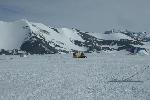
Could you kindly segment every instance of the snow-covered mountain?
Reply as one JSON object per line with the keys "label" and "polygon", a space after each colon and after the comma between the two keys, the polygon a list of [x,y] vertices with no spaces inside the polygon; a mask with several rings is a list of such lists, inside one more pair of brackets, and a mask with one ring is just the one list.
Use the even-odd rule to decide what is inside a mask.
{"label": "snow-covered mountain", "polygon": [[6,22],[0,21],[0,43],[1,55],[3,51],[4,52],[9,54],[11,52],[6,52],[6,50],[21,50],[27,52],[31,54],[43,54],[62,53],[66,53],[76,51],[92,52],[94,51],[98,52],[102,50],[115,50],[117,51],[122,50],[126,50],[131,52],[135,52],[135,48],[137,51],[141,49],[149,49],[149,44],[150,38],[149,34],[144,33],[140,32],[139,33],[127,31],[114,31],[116,30],[107,31],[104,33],[96,33],[84,32],[77,29],[60,28],[50,27],[40,23],[34,23],[23,19],[24,20],[20,20],[13,22]]}

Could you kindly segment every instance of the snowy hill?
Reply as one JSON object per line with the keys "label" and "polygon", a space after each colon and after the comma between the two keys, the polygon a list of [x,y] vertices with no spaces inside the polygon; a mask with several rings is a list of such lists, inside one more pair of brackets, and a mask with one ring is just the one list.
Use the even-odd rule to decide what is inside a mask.
{"label": "snowy hill", "polygon": [[[149,47],[148,45],[145,46],[150,39],[150,37],[144,33],[137,33],[126,31],[120,32],[122,31],[107,31],[104,33],[96,33],[84,32],[77,29],[59,28],[50,27],[40,23],[34,23],[23,19],[24,20],[19,20],[15,22],[6,22],[0,21],[0,36],[1,34],[0,41],[0,49],[10,50],[14,50],[15,49],[25,51],[32,54],[43,54],[62,53],[66,53],[71,52],[76,50],[80,51],[91,52],[95,51],[98,52],[102,50],[115,50],[119,51],[120,50],[124,50],[124,49],[128,51],[133,52],[135,48],[141,49],[146,49],[146,47],[150,48]],[[7,53],[8,54],[11,52]]]}

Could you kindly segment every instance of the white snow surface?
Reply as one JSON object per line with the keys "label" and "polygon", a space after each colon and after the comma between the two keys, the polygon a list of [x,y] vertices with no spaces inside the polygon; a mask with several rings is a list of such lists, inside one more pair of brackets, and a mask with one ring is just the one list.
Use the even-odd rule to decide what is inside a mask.
{"label": "white snow surface", "polygon": [[[72,58],[72,54],[66,54],[44,55],[31,55],[25,58],[17,56],[7,56],[1,55],[0,58],[0,100],[150,100],[150,68],[144,69],[148,66],[150,66],[150,61],[149,63],[150,56],[129,55],[124,52],[117,53],[115,52],[110,53],[103,52],[97,53],[86,54],[88,58],[84,59],[76,59]],[[107,82],[115,79],[120,80],[125,79],[133,75],[138,72],[140,73],[129,79],[136,81],[144,81],[142,82]]]}

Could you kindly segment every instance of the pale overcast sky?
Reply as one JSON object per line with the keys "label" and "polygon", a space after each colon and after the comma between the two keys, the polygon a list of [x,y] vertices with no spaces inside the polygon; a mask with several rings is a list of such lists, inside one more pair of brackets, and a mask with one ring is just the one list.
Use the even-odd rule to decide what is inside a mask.
{"label": "pale overcast sky", "polygon": [[119,29],[128,29],[132,31],[146,31],[150,32],[150,0],[0,0],[0,20],[5,21],[13,21],[26,18],[30,21],[43,23],[47,25],[58,27],[78,28],[84,31],[97,32],[103,32],[114,28]]}

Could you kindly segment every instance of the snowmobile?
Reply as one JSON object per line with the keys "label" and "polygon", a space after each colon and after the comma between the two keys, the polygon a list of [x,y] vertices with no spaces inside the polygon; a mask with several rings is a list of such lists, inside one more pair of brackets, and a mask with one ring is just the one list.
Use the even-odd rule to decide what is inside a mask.
{"label": "snowmobile", "polygon": [[84,56],[86,55],[82,52],[74,52],[73,54],[73,58],[87,58],[87,56]]}

